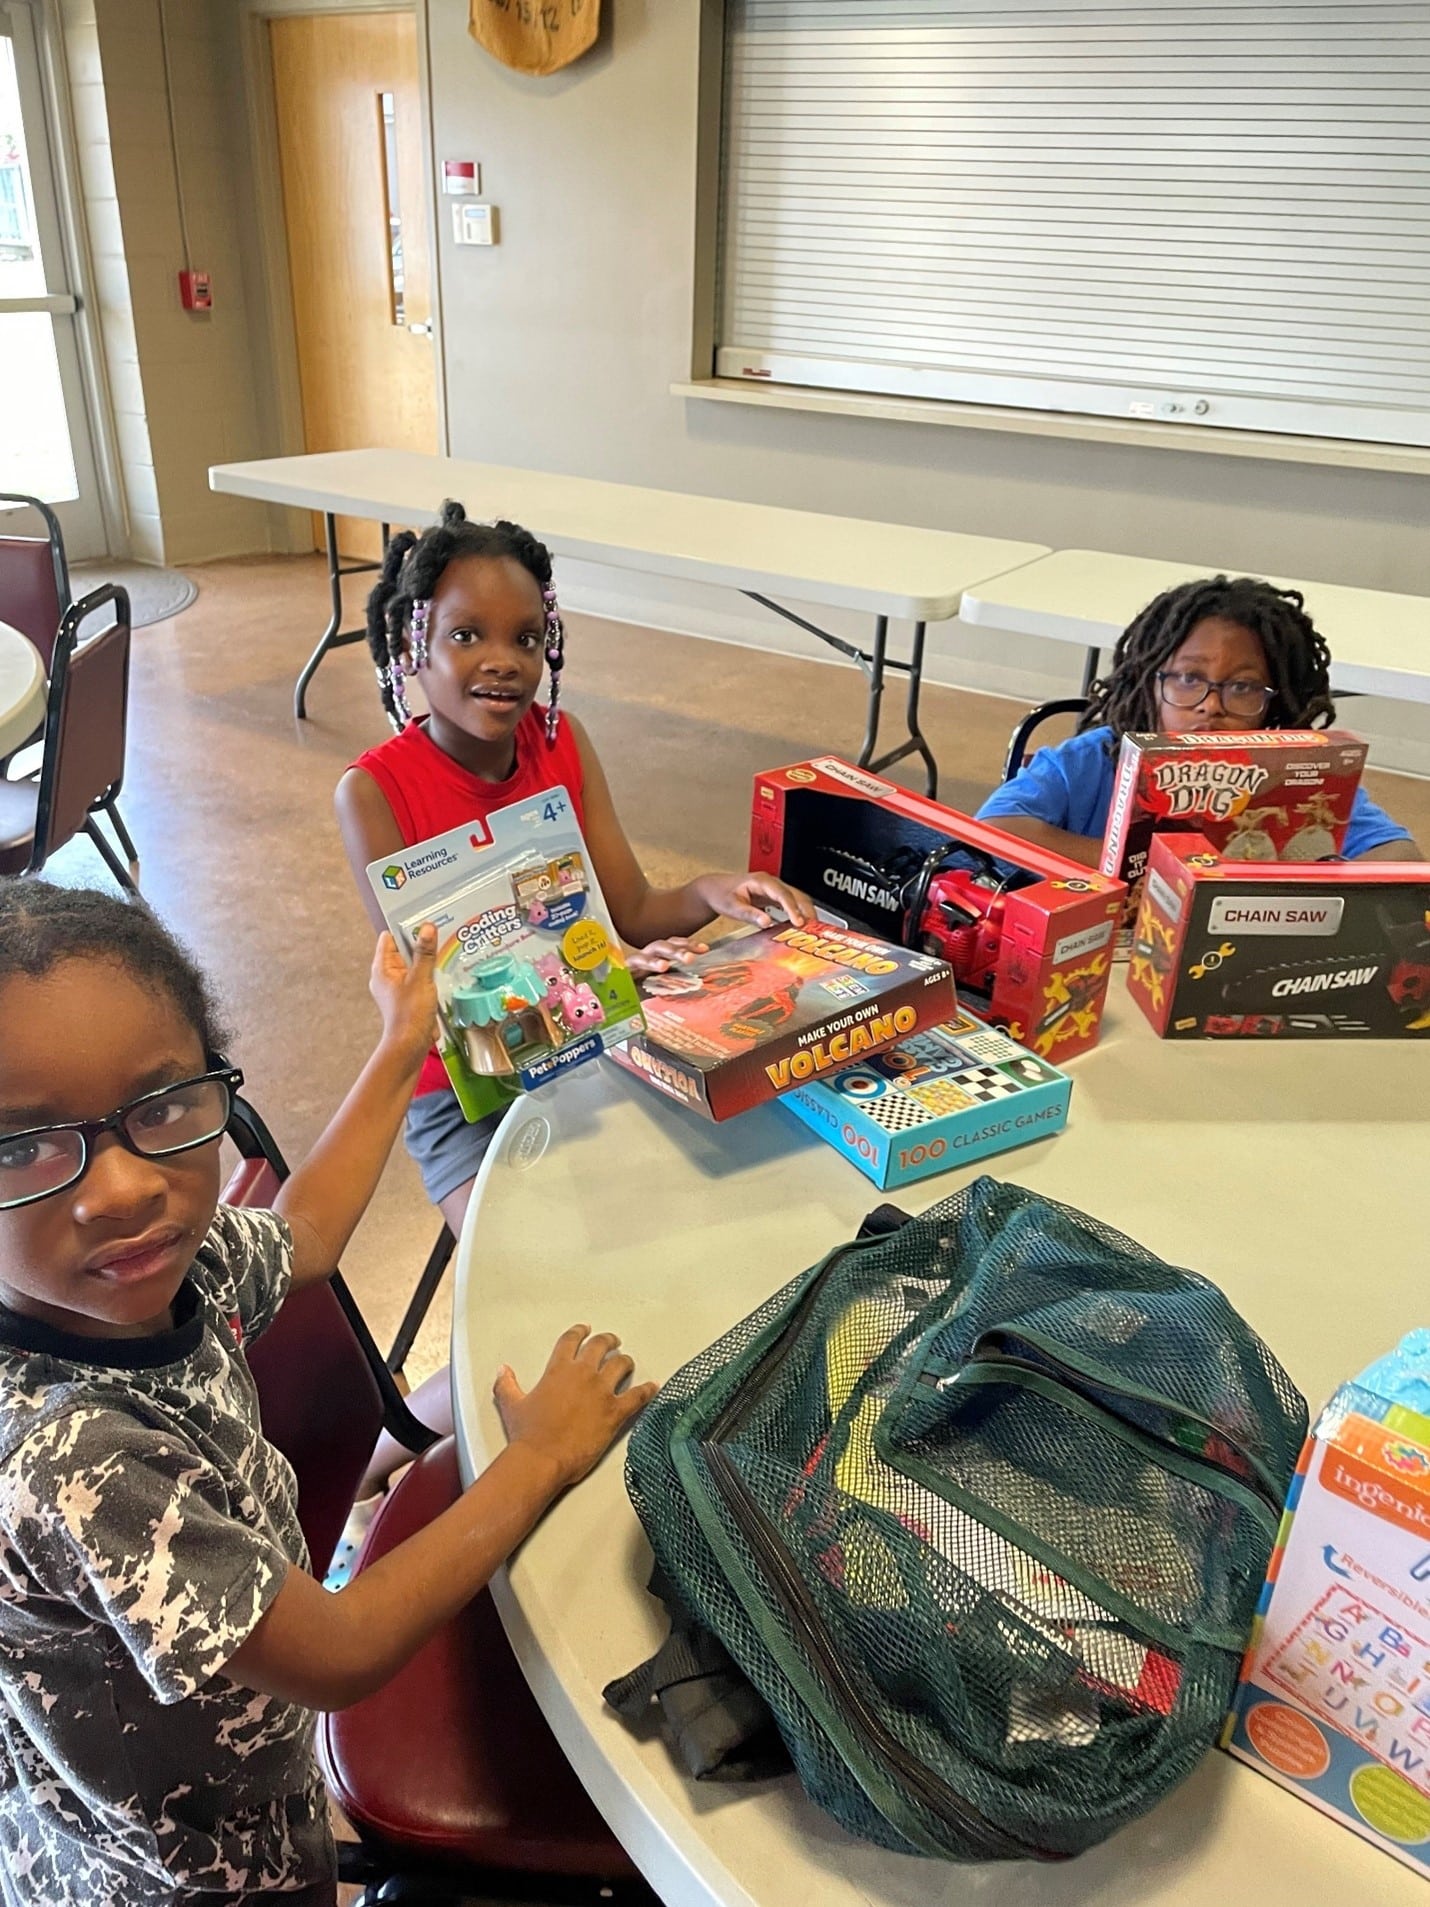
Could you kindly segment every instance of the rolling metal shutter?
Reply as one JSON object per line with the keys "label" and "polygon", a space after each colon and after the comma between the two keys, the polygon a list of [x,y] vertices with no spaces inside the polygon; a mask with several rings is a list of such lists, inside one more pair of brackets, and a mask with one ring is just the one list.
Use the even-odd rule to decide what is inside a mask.
{"label": "rolling metal shutter", "polygon": [[1430,0],[1225,0],[1202,6],[1175,0],[995,0],[728,0],[716,373],[810,386],[1415,445],[1430,445]]}

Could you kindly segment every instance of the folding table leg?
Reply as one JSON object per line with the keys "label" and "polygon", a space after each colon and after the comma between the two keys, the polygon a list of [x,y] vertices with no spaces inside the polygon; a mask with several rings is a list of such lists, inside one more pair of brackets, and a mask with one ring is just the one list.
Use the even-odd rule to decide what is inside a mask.
{"label": "folding table leg", "polygon": [[926,625],[922,622],[915,625],[908,672],[908,686],[906,708],[906,723],[909,739],[894,750],[870,764],[875,772],[880,772],[912,753],[919,753],[925,765],[926,793],[931,800],[937,796],[938,768],[936,760],[919,724],[919,709],[926,630]]}
{"label": "folding table leg", "polygon": [[874,638],[869,660],[866,727],[864,739],[858,758],[858,766],[869,767],[877,744],[880,722],[885,670],[888,624],[887,615],[876,618]]}
{"label": "folding table leg", "polygon": [[[330,591],[330,618],[322,636],[299,676],[295,689],[294,710],[296,720],[306,719],[306,692],[320,663],[329,651],[366,640],[366,628],[343,631],[341,627],[343,615],[342,579],[346,576],[380,570],[382,562],[360,561],[345,566],[341,563],[337,547],[335,514],[328,511],[324,516],[326,553]],[[384,554],[389,540],[389,524],[380,525]]]}

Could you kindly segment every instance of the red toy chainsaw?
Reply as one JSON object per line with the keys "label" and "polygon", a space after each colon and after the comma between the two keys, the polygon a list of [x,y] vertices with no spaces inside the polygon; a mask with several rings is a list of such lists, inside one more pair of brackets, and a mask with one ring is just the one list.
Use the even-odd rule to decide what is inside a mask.
{"label": "red toy chainsaw", "polygon": [[899,898],[902,944],[943,958],[952,967],[958,989],[987,998],[992,996],[1001,947],[1006,893],[1021,882],[1017,870],[1003,871],[992,857],[966,844],[945,842],[923,857],[906,850],[884,867],[846,853],[842,856],[873,875]]}

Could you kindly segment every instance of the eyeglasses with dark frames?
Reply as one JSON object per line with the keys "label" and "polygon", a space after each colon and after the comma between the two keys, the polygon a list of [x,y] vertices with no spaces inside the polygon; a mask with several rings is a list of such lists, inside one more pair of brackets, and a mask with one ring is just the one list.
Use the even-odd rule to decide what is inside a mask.
{"label": "eyeglasses with dark frames", "polygon": [[142,1094],[101,1120],[58,1123],[0,1135],[0,1210],[16,1208],[53,1195],[75,1185],[87,1171],[99,1139],[111,1132],[128,1151],[145,1158],[168,1158],[218,1140],[227,1126],[235,1092],[243,1085],[243,1074],[220,1058],[213,1068],[197,1076]]}
{"label": "eyeglasses with dark frames", "polygon": [[1227,713],[1254,720],[1263,714],[1275,696],[1275,689],[1262,683],[1243,680],[1214,681],[1196,672],[1162,671],[1156,677],[1162,698],[1170,706],[1188,711],[1201,708],[1213,691],[1218,694],[1222,707]]}

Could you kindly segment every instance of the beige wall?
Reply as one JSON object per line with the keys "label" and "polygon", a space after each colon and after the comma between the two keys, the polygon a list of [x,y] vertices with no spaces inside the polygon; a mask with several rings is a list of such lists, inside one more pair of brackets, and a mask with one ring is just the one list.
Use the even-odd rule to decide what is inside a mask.
{"label": "beige wall", "polygon": [[[1420,478],[722,405],[672,398],[669,385],[690,375],[700,0],[614,0],[600,48],[564,75],[538,82],[501,69],[466,36],[466,6],[434,0],[428,5],[436,157],[480,159],[486,196],[501,207],[501,245],[491,250],[453,248],[443,212],[439,232],[451,450],[458,455],[837,512],[1294,575],[1430,594],[1430,482]],[[786,642],[771,623],[726,594],[641,586],[594,570],[568,571],[563,583],[570,601],[735,639]],[[1075,682],[1080,659],[1059,646],[985,635],[955,625],[934,635],[934,676],[1034,696]],[[1427,711],[1360,702],[1354,712],[1383,762],[1430,768]]]}
{"label": "beige wall", "polygon": [[[180,306],[177,279],[183,258],[164,89],[157,0],[72,0],[66,26],[101,325],[115,411],[133,555],[178,564],[267,546],[268,520],[263,506],[209,492],[206,471],[213,462],[260,455],[263,449],[241,226],[242,190],[247,168],[247,130],[242,116],[237,7],[222,0],[170,0],[167,10],[177,103],[176,116],[193,262],[212,273],[215,307],[211,314],[187,313]],[[107,121],[108,153],[103,152],[98,127]]]}

